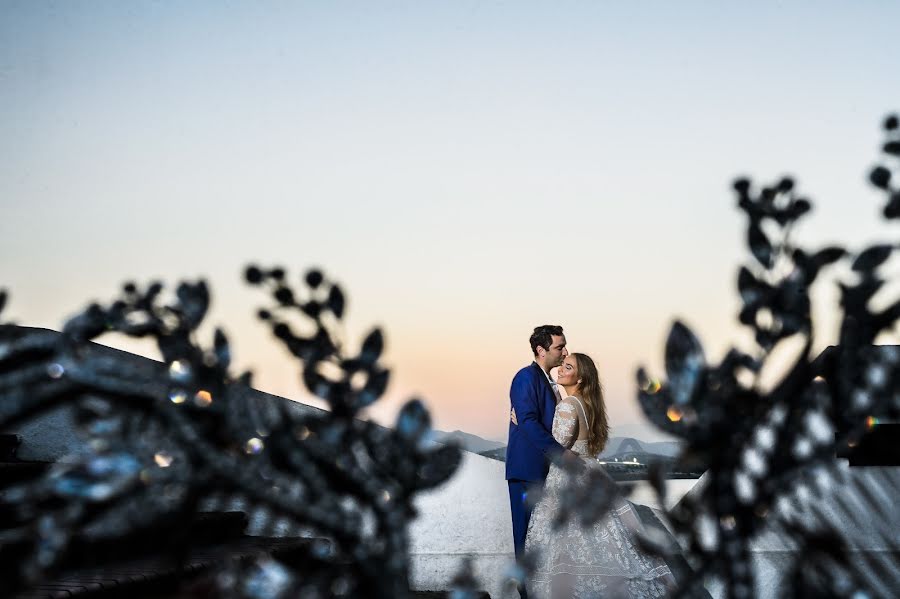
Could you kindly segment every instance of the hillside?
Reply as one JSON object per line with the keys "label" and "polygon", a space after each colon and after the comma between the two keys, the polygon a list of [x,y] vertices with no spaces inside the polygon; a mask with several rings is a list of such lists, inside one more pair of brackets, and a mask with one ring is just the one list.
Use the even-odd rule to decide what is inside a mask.
{"label": "hillside", "polygon": [[484,439],[476,435],[457,430],[452,432],[445,432],[436,430],[432,432],[432,440],[438,443],[445,444],[455,443],[465,450],[474,453],[481,453],[501,448],[505,448],[505,443]]}

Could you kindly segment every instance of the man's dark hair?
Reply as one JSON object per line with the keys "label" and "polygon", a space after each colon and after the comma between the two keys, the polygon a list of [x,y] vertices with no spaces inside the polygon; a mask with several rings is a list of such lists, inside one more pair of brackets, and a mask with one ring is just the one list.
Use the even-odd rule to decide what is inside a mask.
{"label": "man's dark hair", "polygon": [[563,328],[558,325],[542,325],[535,328],[533,333],[530,338],[530,344],[535,357],[537,354],[537,348],[542,346],[545,350],[549,350],[552,344],[552,336],[559,336],[563,335]]}

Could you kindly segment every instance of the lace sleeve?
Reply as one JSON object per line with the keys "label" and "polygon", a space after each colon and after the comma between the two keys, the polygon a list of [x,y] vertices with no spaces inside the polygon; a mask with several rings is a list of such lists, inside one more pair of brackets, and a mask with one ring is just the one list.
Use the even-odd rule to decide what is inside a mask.
{"label": "lace sleeve", "polygon": [[552,432],[554,439],[567,449],[572,447],[578,435],[578,417],[575,404],[568,400],[563,400],[557,405],[553,421]]}

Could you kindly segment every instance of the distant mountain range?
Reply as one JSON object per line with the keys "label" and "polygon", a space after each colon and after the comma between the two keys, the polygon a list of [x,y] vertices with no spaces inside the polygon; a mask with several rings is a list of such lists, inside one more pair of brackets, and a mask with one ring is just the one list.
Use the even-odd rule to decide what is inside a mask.
{"label": "distant mountain range", "polygon": [[484,439],[478,436],[458,430],[451,432],[447,432],[435,430],[432,433],[432,440],[442,444],[449,444],[454,442],[464,450],[479,454],[500,448],[505,449],[505,444],[501,442]]}
{"label": "distant mountain range", "polygon": [[[432,439],[436,442],[443,444],[455,443],[464,450],[498,460],[505,461],[506,445],[501,442],[484,439],[476,435],[457,430],[452,432],[436,431],[432,431]],[[644,442],[630,437],[612,437],[600,457],[609,457],[618,454],[623,442],[630,439],[633,443],[621,448],[627,451],[641,451],[645,453],[673,457],[680,453],[680,443],[673,441]]]}
{"label": "distant mountain range", "polygon": [[603,457],[608,457],[620,453],[620,447],[625,440],[631,439],[637,443],[644,452],[651,454],[661,455],[671,457],[677,456],[681,449],[681,443],[674,441],[665,441],[649,442],[643,441],[629,437],[613,437],[609,441],[606,447],[600,455]]}

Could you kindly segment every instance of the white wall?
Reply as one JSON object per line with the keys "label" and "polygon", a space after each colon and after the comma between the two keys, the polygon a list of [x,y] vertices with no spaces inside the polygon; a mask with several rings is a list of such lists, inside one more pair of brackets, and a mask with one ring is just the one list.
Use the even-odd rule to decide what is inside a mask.
{"label": "white wall", "polygon": [[434,491],[420,495],[415,503],[420,515],[410,527],[411,590],[447,590],[465,557],[471,556],[475,574],[481,583],[482,589],[496,599],[502,597],[517,597],[516,592],[510,588],[504,589],[508,569],[514,564],[511,517],[504,463],[465,451],[460,467],[448,482]]}

